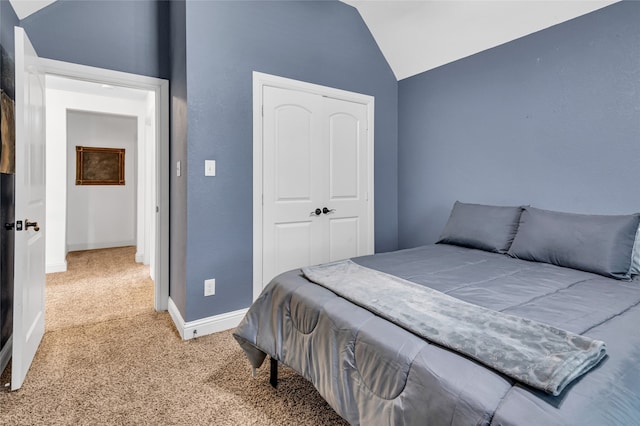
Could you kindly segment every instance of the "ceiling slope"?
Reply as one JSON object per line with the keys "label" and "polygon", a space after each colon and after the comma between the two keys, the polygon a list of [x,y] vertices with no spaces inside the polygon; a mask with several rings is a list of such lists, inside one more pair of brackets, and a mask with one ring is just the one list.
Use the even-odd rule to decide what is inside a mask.
{"label": "ceiling slope", "polygon": [[492,1],[486,0],[427,0],[413,1],[379,0],[342,0],[358,9],[398,80],[406,78],[513,40],[540,30],[574,18],[617,2],[617,0],[513,0]]}
{"label": "ceiling slope", "polygon": [[9,0],[19,20],[21,20],[54,2],[56,0]]}

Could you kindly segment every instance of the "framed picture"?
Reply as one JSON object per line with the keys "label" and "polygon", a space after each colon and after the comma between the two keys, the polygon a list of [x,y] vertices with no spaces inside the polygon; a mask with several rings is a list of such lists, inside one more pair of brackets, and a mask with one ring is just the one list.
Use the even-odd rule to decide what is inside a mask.
{"label": "framed picture", "polygon": [[0,155],[0,173],[13,174],[15,173],[15,128],[14,105],[14,101],[3,91],[1,91],[0,100],[0,123],[1,131],[0,136],[1,140]]}
{"label": "framed picture", "polygon": [[124,166],[125,152],[125,148],[103,148],[76,146],[76,185],[125,185]]}

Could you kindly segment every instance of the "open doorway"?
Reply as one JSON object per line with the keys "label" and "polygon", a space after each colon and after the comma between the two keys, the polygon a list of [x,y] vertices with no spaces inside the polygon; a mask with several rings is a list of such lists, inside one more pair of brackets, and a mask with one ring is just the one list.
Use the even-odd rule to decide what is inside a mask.
{"label": "open doorway", "polygon": [[[155,261],[155,178],[155,134],[153,124],[155,120],[155,94],[151,91],[118,87],[56,76],[47,75],[47,132],[46,156],[47,160],[47,217],[46,268],[48,273],[66,271],[66,254],[70,251],[136,245],[136,261],[150,264]],[[77,145],[89,148],[123,149],[123,182],[115,185],[76,185],[76,149]]]}
{"label": "open doorway", "polygon": [[[46,261],[47,282],[46,287],[47,331],[134,316],[141,311],[152,309],[154,297],[156,195],[156,170],[155,92],[81,80],[53,75],[46,75],[47,146]],[[109,179],[106,172],[115,172],[118,179],[91,180],[92,174]],[[79,171],[86,179],[77,180]]]}
{"label": "open doorway", "polygon": [[[168,300],[168,82],[164,80],[50,60],[43,60],[47,77],[47,234],[46,272],[59,272],[67,270],[67,254],[73,250],[96,249],[132,244],[135,249],[135,261],[149,266],[150,275],[153,280],[153,305],[156,310],[166,310]],[[90,234],[81,242],[69,240],[78,236],[69,230],[77,225],[77,219],[69,220],[69,210],[78,207],[71,204],[69,186],[75,175],[75,153],[71,153],[68,136],[92,121],[112,121],[133,119],[137,138],[128,158],[134,193],[133,209],[135,217],[131,226],[133,233],[119,239],[110,233],[109,237],[98,238],[95,225],[92,232],[86,222],[83,228]],[[95,132],[104,133],[108,125],[101,130],[95,128]],[[121,202],[112,200],[112,204],[122,206]],[[101,143],[108,143],[103,136]]]}

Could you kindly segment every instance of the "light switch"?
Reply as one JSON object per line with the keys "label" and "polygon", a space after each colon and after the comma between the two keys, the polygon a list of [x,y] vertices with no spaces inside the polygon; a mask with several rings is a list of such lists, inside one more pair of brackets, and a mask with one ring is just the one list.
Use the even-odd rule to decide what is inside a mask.
{"label": "light switch", "polygon": [[205,176],[215,176],[216,174],[216,161],[214,160],[205,160]]}
{"label": "light switch", "polygon": [[177,177],[180,177],[181,175],[181,162],[178,160],[176,164],[176,173]]}

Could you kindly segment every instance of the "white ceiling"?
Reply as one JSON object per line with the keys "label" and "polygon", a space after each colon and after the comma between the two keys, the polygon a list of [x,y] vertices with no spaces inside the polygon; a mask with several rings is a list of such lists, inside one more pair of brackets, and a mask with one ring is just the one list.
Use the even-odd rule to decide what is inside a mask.
{"label": "white ceiling", "polygon": [[619,0],[416,0],[412,1],[390,0],[342,0],[358,9],[398,80],[403,79],[496,46],[612,4]]}
{"label": "white ceiling", "polygon": [[114,86],[97,83],[52,75],[46,75],[46,85],[47,89],[59,90],[69,92],[78,93],[116,98],[139,102],[145,102],[148,96],[154,92],[149,91],[118,86]]}
{"label": "white ceiling", "polygon": [[[423,72],[510,41],[612,4],[620,0],[411,0],[342,0],[343,2],[356,7],[367,25],[398,80]],[[56,0],[10,0],[20,20],[54,2]]]}
{"label": "white ceiling", "polygon": [[21,20],[33,13],[47,6],[57,0],[9,0],[19,20]]}

